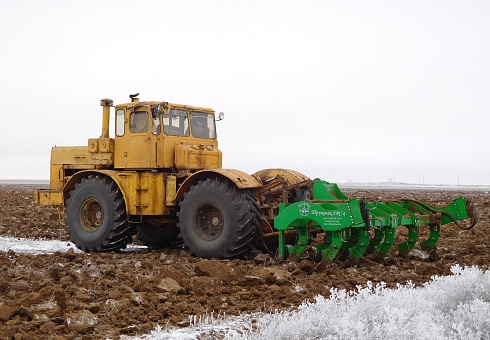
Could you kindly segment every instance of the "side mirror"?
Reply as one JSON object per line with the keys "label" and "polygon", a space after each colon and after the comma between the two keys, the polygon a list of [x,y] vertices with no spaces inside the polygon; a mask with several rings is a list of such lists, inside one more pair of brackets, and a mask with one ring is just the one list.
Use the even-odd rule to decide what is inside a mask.
{"label": "side mirror", "polygon": [[220,112],[218,116],[218,120],[217,118],[216,121],[220,121],[224,119],[224,113],[222,112]]}

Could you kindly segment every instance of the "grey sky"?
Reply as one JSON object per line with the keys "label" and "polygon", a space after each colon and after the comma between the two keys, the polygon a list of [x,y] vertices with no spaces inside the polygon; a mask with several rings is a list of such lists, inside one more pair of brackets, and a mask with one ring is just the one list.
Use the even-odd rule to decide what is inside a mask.
{"label": "grey sky", "polygon": [[490,1],[235,1],[3,1],[0,25],[0,99],[3,105],[0,159],[0,179],[48,179],[50,148],[55,145],[86,145],[89,137],[99,137],[101,130],[100,98],[109,97],[116,103],[127,102],[129,93],[140,92],[140,100],[159,100],[208,107],[225,112],[225,120],[218,123],[218,135],[225,167],[241,169],[251,173],[263,168],[280,167],[295,169],[313,178],[318,177],[330,181],[386,181],[391,178],[401,182],[443,184],[468,184],[490,184],[490,117]]}

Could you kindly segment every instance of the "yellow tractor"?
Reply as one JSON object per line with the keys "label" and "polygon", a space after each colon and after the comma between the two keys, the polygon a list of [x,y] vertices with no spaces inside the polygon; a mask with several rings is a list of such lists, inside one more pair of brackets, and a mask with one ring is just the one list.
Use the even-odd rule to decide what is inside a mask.
{"label": "yellow tractor", "polygon": [[[66,223],[71,241],[83,251],[111,251],[125,248],[136,233],[144,245],[155,248],[163,248],[182,243],[193,255],[209,258],[229,258],[244,257],[257,248],[271,253],[277,250],[279,259],[292,254],[300,256],[317,233],[325,233],[324,242],[317,245],[317,251],[330,261],[345,253],[359,259],[365,253],[381,252],[386,254],[393,245],[398,227],[408,227],[408,240],[398,245],[399,252],[409,252],[415,244],[422,226],[430,228],[430,237],[421,243],[422,248],[430,252],[435,248],[443,224],[454,222],[463,229],[472,229],[477,220],[470,202],[461,197],[442,209],[423,202],[409,199],[383,202],[346,197],[335,184],[317,179],[313,181],[296,171],[284,169],[265,169],[250,175],[239,170],[222,168],[222,154],[218,147],[215,121],[223,119],[222,114],[217,117],[212,109],[157,101],[140,102],[137,95],[130,95],[131,102],[114,106],[111,98],[99,101],[103,108],[102,133],[99,138],[89,138],[87,146],[53,147],[51,153],[50,188],[35,190],[35,201],[40,204],[58,206],[64,209]],[[111,107],[114,107],[114,138],[109,137]],[[470,219],[471,225],[467,227],[458,224],[463,219]]]}
{"label": "yellow tractor", "polygon": [[[217,118],[213,109],[155,101],[141,102],[137,95],[130,95],[131,102],[114,106],[115,136],[109,138],[110,112],[114,102],[110,99],[101,99],[100,104],[103,108],[102,133],[99,138],[89,138],[87,146],[53,147],[51,153],[50,188],[35,190],[35,201],[41,204],[65,207],[65,219],[71,241],[84,251],[110,251],[125,248],[136,232],[145,245],[156,248],[171,246],[178,238],[195,256],[223,258],[239,257],[248,253],[256,246],[267,248],[267,236],[277,236],[272,227],[274,218],[278,210],[278,200],[282,202],[287,195],[301,199],[306,187],[297,186],[297,191],[292,186],[309,179],[297,172],[280,169],[269,169],[250,175],[238,170],[222,168],[222,154],[218,147],[215,121],[223,118],[221,113]],[[277,248],[277,240],[270,242],[270,247]]]}

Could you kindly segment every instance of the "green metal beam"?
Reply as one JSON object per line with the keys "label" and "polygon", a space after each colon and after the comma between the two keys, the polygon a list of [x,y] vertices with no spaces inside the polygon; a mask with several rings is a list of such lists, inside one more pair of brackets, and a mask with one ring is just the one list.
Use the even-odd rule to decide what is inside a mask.
{"label": "green metal beam", "polygon": [[[387,254],[392,248],[396,238],[397,228],[403,226],[409,229],[406,241],[398,245],[399,253],[408,253],[413,249],[417,241],[421,227],[430,227],[430,235],[427,240],[421,242],[422,249],[429,251],[434,248],[440,236],[441,226],[449,223],[471,218],[473,222],[471,228],[476,222],[476,218],[468,211],[469,203],[464,197],[460,197],[444,207],[435,207],[425,202],[406,199],[369,202],[365,204],[360,198],[351,199],[341,192],[336,184],[320,180],[315,180],[312,187],[313,191],[312,200],[279,205],[279,213],[274,220],[274,228],[279,231],[279,240],[278,257],[284,260],[290,253],[300,257],[310,242],[310,229],[320,227],[325,233],[324,243],[317,245],[317,250],[328,260],[334,260],[340,252],[347,252],[353,257],[359,259],[366,253],[378,252]],[[285,230],[296,230],[298,235],[296,245],[286,245]]]}

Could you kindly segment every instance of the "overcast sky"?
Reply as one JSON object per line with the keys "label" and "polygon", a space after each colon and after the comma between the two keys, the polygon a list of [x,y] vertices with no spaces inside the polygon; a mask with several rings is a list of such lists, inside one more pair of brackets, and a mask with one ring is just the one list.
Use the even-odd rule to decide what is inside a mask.
{"label": "overcast sky", "polygon": [[159,100],[208,107],[225,112],[225,120],[218,123],[218,137],[223,156],[223,167],[241,169],[250,173],[264,168],[279,167],[295,169],[313,178],[317,177],[334,182],[382,182],[392,180],[399,182],[437,184],[490,184],[490,1],[128,1],[25,1],[3,0],[0,15],[0,100],[3,105],[0,159],[0,179],[49,179],[50,148],[55,145],[87,145],[88,138],[101,136],[101,98],[110,97],[115,103],[128,102],[128,94],[139,92],[141,100]]}

